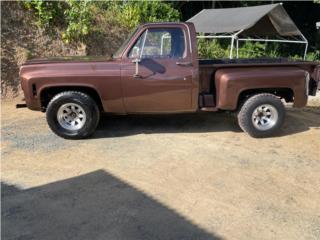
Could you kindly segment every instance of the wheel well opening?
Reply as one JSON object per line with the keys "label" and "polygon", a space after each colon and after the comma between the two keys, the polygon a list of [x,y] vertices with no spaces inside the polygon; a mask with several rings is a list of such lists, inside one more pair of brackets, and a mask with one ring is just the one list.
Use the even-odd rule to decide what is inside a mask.
{"label": "wheel well opening", "polygon": [[96,102],[98,106],[100,111],[103,111],[103,107],[100,96],[99,96],[98,92],[94,89],[89,87],[75,86],[65,86],[61,87],[57,86],[58,87],[53,87],[47,88],[41,91],[40,97],[41,101],[41,106],[43,110],[44,111],[45,111],[49,103],[54,96],[59,93],[67,91],[77,91],[82,92],[89,95]]}
{"label": "wheel well opening", "polygon": [[238,106],[239,106],[247,99],[253,95],[261,93],[269,93],[279,97],[289,103],[289,102],[293,102],[294,98],[294,93],[292,89],[288,88],[265,88],[261,89],[251,89],[241,92],[238,98]]}

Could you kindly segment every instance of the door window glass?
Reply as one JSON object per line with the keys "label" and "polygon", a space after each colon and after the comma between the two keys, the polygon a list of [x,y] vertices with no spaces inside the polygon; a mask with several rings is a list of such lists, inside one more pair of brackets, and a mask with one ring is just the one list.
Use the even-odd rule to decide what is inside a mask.
{"label": "door window glass", "polygon": [[161,28],[152,28],[146,30],[139,38],[131,49],[129,53],[129,58],[172,58],[176,59],[183,58],[185,54],[185,40],[183,32],[181,28],[169,28],[165,29]]}

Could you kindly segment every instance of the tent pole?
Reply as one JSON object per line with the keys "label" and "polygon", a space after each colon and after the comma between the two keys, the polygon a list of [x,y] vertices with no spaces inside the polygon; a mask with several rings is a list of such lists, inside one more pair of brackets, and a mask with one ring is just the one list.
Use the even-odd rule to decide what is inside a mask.
{"label": "tent pole", "polygon": [[274,42],[289,43],[297,43],[304,44],[307,42],[305,41],[290,40],[286,40],[270,39],[263,39],[247,38],[239,38],[240,41],[249,41],[264,42]]}
{"label": "tent pole", "polygon": [[[238,46],[239,48],[238,36],[240,33],[244,31],[244,29],[241,29],[232,36],[233,40],[232,39],[231,52],[233,49],[233,43],[235,38],[236,40],[236,58],[238,58],[239,52]],[[232,58],[232,52],[231,54],[231,60]]]}
{"label": "tent pole", "polygon": [[209,35],[207,36],[198,36],[196,37],[200,39],[201,38],[209,38],[207,39],[212,38],[232,38],[232,35]]}
{"label": "tent pole", "polygon": [[308,46],[308,42],[306,42],[306,44],[304,54],[304,59],[303,57],[304,61],[306,58]]}
{"label": "tent pole", "polygon": [[304,40],[306,45],[305,44],[304,58],[303,57],[304,61],[306,58],[308,46],[308,41],[302,33],[301,34],[301,35]]}
{"label": "tent pole", "polygon": [[237,60],[239,57],[239,41],[237,38],[236,43],[236,48],[237,56]]}
{"label": "tent pole", "polygon": [[164,35],[162,35],[161,40],[160,54],[163,55],[163,45],[164,39]]}
{"label": "tent pole", "polygon": [[231,47],[229,57],[229,59],[232,59],[233,58],[233,54],[234,40],[235,39],[234,36],[232,36],[231,41]]}

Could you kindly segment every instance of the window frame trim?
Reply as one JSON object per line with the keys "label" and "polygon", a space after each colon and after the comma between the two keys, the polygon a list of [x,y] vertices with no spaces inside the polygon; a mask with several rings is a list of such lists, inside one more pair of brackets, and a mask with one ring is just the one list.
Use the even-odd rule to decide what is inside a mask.
{"label": "window frame trim", "polygon": [[[126,59],[131,60],[134,58],[129,58],[129,54],[132,49],[141,36],[149,29],[163,29],[174,28],[181,29],[182,32],[184,36],[184,40],[185,46],[184,55],[181,59],[185,60],[189,58],[192,59],[192,56],[191,39],[189,34],[188,36],[189,30],[188,26],[177,24],[176,25],[172,24],[173,25],[158,25],[160,26],[154,25],[148,25],[144,26],[138,31],[136,33],[132,38],[131,42],[124,51],[122,57],[122,59]],[[177,58],[168,58],[173,60],[177,60]],[[189,39],[190,45],[189,47],[188,41]],[[154,58],[157,59],[162,59],[160,58]],[[141,60],[141,56],[140,54],[140,58]],[[141,53],[142,55],[142,50]]]}

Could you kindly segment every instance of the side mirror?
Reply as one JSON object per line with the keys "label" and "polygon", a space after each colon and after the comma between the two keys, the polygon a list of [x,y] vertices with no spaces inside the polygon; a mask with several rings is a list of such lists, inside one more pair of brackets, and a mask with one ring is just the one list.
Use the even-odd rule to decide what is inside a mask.
{"label": "side mirror", "polygon": [[142,60],[138,58],[134,58],[136,59],[132,60],[133,63],[135,63],[135,74],[132,76],[135,78],[142,78],[141,74],[140,76],[139,73],[139,64],[141,61]]}

